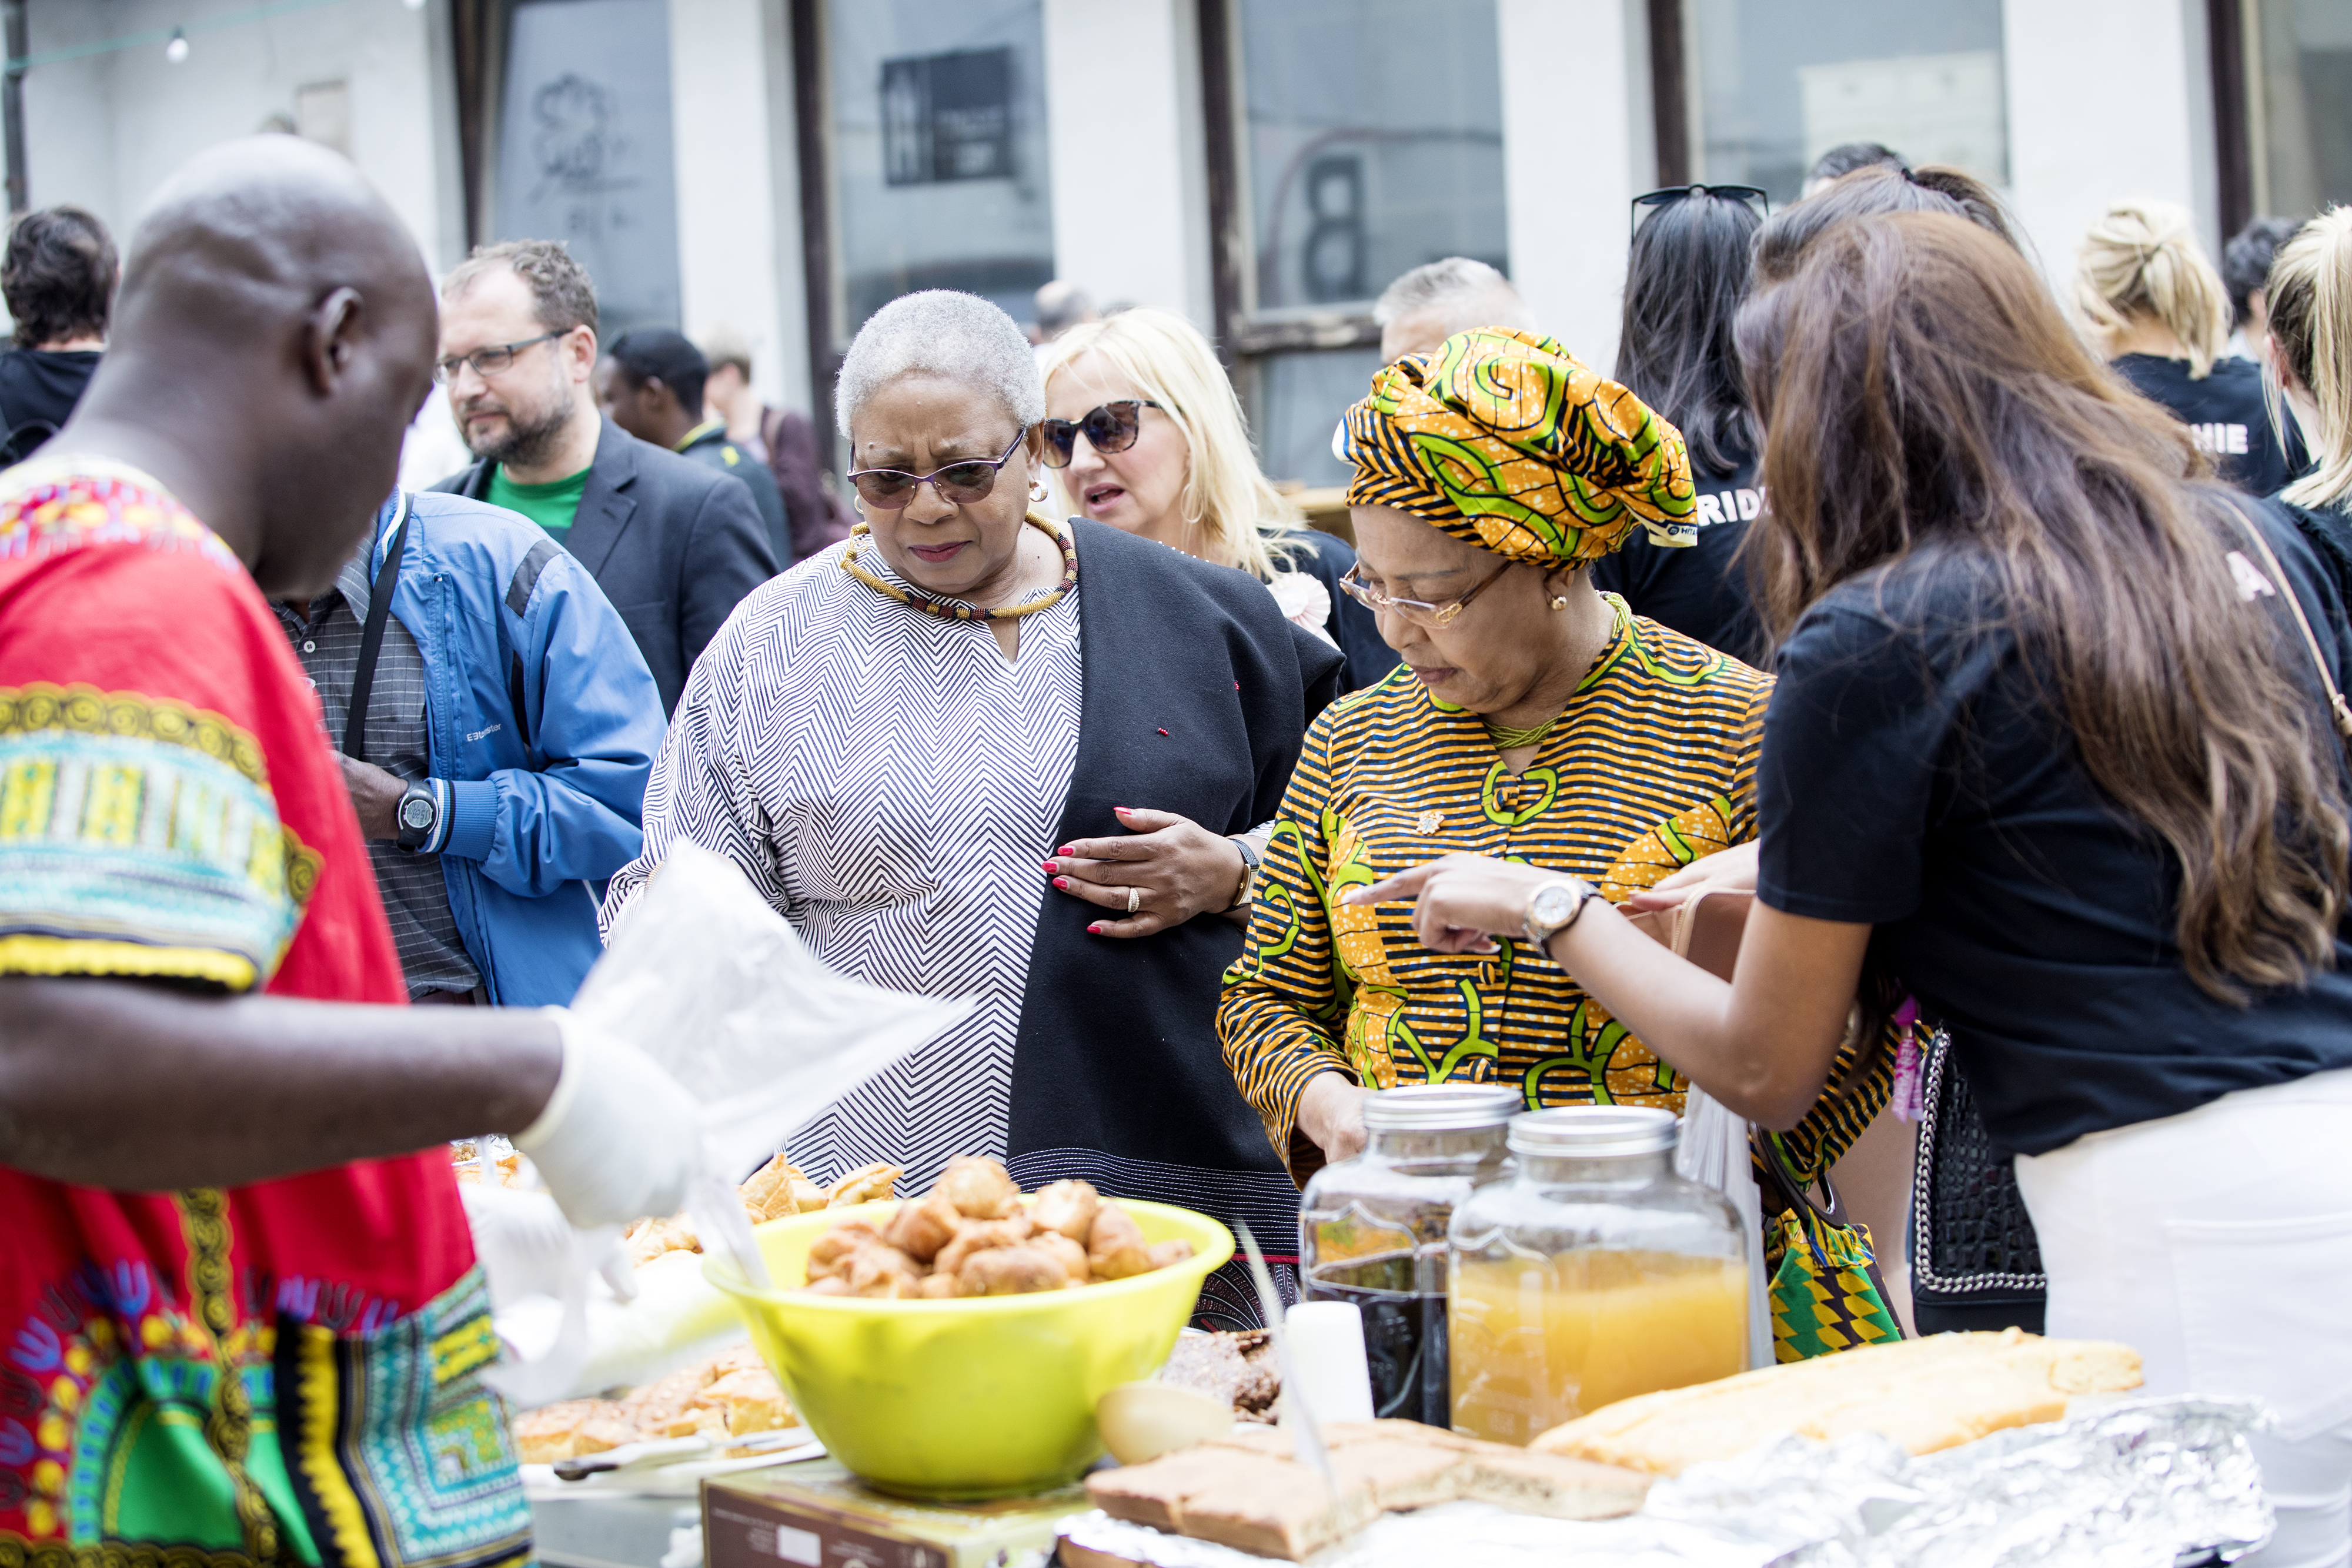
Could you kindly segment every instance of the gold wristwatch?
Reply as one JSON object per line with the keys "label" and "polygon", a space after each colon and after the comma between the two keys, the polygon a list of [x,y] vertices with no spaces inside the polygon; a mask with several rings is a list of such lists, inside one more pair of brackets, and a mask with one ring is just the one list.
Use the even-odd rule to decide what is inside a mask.
{"label": "gold wristwatch", "polygon": [[1262,856],[1258,848],[1247,835],[1231,835],[1228,840],[1236,846],[1243,858],[1244,869],[1234,897],[1227,908],[1228,912],[1244,907],[1253,900],[1262,867]]}
{"label": "gold wristwatch", "polygon": [[1547,953],[1549,939],[1573,925],[1590,902],[1600,895],[1597,889],[1578,878],[1563,876],[1539,884],[1530,894],[1523,918],[1524,941],[1538,953]]}

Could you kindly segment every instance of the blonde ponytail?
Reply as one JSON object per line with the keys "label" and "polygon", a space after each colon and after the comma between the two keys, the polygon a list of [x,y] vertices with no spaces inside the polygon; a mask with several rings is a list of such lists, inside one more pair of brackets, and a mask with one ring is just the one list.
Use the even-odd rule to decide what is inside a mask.
{"label": "blonde ponytail", "polygon": [[2082,245],[2074,294],[2075,309],[2097,339],[2111,340],[2132,326],[2137,319],[2151,319],[2173,333],[2189,357],[2191,380],[2203,379],[2228,345],[2232,312],[2224,283],[2195,239],[2189,212],[2177,204],[2150,200],[2116,203],[2092,225]]}
{"label": "blonde ponytail", "polygon": [[[1046,389],[1077,360],[1090,353],[1102,356],[1137,393],[1159,405],[1185,437],[1189,460],[1180,506],[1188,529],[1198,529],[1212,559],[1238,567],[1265,581],[1290,569],[1296,547],[1282,540],[1281,534],[1305,526],[1297,506],[1274,489],[1258,466],[1237,396],[1207,340],[1185,318],[1160,309],[1138,308],[1071,328],[1055,339],[1043,359]],[[1050,470],[1064,509],[1073,515],[1082,510],[1065,485],[1066,470]]]}
{"label": "blonde ponytail", "polygon": [[[2305,432],[2318,464],[2313,473],[2283,491],[2283,499],[2313,508],[2352,505],[2352,207],[2335,206],[2303,225],[2276,254],[2266,289],[2271,333],[2291,371],[2307,393],[2315,411],[2317,429]],[[2294,417],[2273,401],[2273,423]]]}

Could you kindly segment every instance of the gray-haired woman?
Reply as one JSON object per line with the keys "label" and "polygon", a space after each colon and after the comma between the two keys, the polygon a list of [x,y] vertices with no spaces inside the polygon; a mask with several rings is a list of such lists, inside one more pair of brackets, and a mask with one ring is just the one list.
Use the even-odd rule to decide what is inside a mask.
{"label": "gray-haired woman", "polygon": [[[1177,1202],[1281,1238],[1295,1223],[1296,1189],[1223,1064],[1213,1024],[1221,972],[1240,953],[1241,927],[1218,915],[1244,902],[1252,868],[1231,839],[1274,814],[1308,721],[1338,688],[1339,654],[1295,625],[1255,580],[1083,518],[1057,525],[1032,511],[1045,403],[1032,349],[1006,314],[977,297],[934,290],[900,298],[872,317],[848,350],[836,400],[864,520],[851,538],[814,556],[747,598],[694,667],[644,805],[645,854],[614,879],[604,910],[609,924],[680,835],[730,857],[835,967],[897,990],[981,999],[970,1019],[798,1133],[793,1157],[822,1176],[878,1160],[905,1166],[918,1190],[956,1153],[999,1155],[1024,1186],[1081,1176],[1110,1194]],[[1201,1308],[1211,1322],[1255,1322],[1247,1292],[1213,1279]]]}

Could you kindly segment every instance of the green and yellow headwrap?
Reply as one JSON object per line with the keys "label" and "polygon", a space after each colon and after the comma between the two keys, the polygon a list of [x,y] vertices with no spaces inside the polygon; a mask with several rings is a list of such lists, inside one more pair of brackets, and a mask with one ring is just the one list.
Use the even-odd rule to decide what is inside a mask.
{"label": "green and yellow headwrap", "polygon": [[1368,397],[1349,409],[1344,422],[1346,454],[1356,465],[1348,504],[1395,507],[1508,559],[1547,564],[1586,562],[1616,550],[1639,525],[1661,546],[1688,546],[1696,541],[1695,495],[1684,439],[1676,429],[1622,386],[1602,378],[1548,336],[1480,328],[1448,339],[1431,355],[1410,356],[1377,372]]}

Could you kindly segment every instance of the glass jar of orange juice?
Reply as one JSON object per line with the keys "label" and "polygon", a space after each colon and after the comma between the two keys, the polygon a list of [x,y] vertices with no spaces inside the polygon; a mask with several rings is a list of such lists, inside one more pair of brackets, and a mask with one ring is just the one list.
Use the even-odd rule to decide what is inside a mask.
{"label": "glass jar of orange juice", "polygon": [[1451,1219],[1449,1288],[1453,1427],[1470,1436],[1517,1444],[1622,1398],[1724,1377],[1745,1370],[1748,1324],[1746,1250],[1738,1212],[1718,1194],[1674,1174],[1676,1118],[1661,1109],[1586,1106],[1521,1113],[1508,1126],[1508,1147],[1518,1162],[1515,1179],[1479,1190]]}

